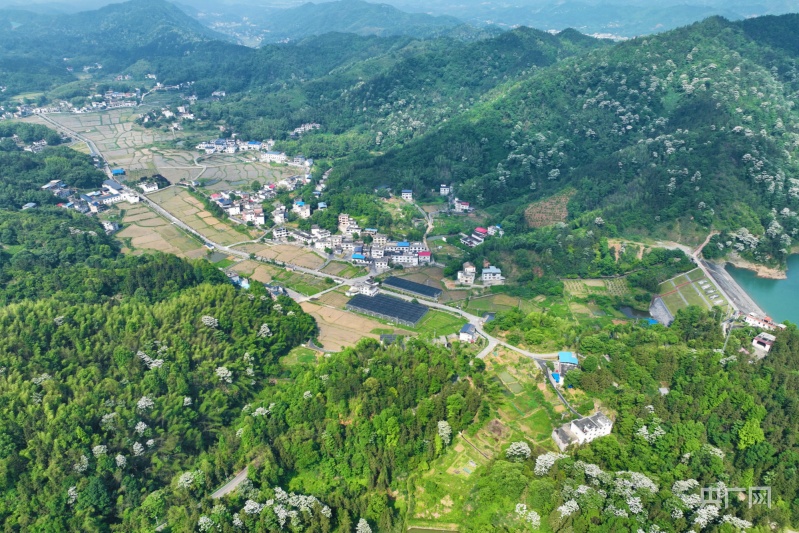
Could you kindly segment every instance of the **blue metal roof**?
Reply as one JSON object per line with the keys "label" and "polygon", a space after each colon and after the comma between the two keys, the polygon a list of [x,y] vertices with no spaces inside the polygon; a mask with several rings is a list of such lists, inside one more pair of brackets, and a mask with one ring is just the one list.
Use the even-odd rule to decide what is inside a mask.
{"label": "blue metal roof", "polygon": [[120,168],[116,168],[118,169],[112,169],[112,175],[124,175],[125,173],[124,169]]}
{"label": "blue metal roof", "polygon": [[473,324],[467,323],[461,328],[460,333],[464,333],[473,334],[475,333],[475,327]]}
{"label": "blue metal roof", "polygon": [[409,247],[409,243],[404,241],[400,241],[402,242],[398,242],[397,245],[399,247]]}
{"label": "blue metal roof", "polygon": [[352,259],[365,259],[365,257],[363,254],[355,253],[353,254],[352,255]]}
{"label": "blue metal roof", "polygon": [[560,374],[556,372],[553,372],[552,375],[553,378],[556,383],[559,383],[560,381]]}
{"label": "blue metal roof", "polygon": [[578,365],[578,361],[577,357],[571,352],[559,352],[558,354],[559,362],[562,363]]}

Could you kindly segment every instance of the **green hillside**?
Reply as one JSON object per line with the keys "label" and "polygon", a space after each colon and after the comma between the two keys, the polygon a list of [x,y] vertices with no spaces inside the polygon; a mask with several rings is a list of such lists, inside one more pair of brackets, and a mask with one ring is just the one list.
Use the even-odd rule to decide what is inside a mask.
{"label": "green hillside", "polygon": [[[763,238],[747,252],[758,260],[781,262],[791,242],[799,200],[795,192],[797,116],[793,101],[798,86],[795,74],[796,49],[789,38],[774,46],[775,34],[792,35],[799,27],[796,16],[774,18],[768,32],[751,22],[742,25],[717,18],[660,35],[638,39],[571,58],[546,69],[535,71],[467,112],[414,141],[375,157],[358,157],[354,164],[337,166],[336,174],[342,184],[394,183],[398,188],[412,186],[431,188],[451,176],[458,184],[457,195],[485,207],[501,205],[516,206],[503,227],[524,230],[523,212],[529,200],[547,197],[571,185],[578,192],[569,204],[570,217],[588,225],[600,216],[618,231],[648,234],[651,229],[670,229],[678,221],[686,234],[707,232],[711,227],[736,230],[743,228]],[[372,123],[373,130],[383,130],[382,124]]]}

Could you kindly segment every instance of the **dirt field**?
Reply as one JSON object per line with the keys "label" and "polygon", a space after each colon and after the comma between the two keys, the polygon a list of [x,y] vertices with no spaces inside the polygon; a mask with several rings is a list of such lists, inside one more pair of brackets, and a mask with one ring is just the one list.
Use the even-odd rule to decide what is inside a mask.
{"label": "dirt field", "polygon": [[148,251],[157,251],[174,254],[179,256],[196,258],[204,256],[205,248],[143,204],[138,204],[124,210],[123,229],[115,235],[133,254]]}
{"label": "dirt field", "polygon": [[[325,349],[329,350],[338,351],[346,347],[352,346],[364,337],[379,338],[378,334],[371,333],[372,330],[389,327],[381,323],[344,310],[335,309],[310,302],[303,302],[300,307],[315,318],[320,331],[319,339]],[[407,335],[412,335],[412,333],[394,329],[395,333]]]}
{"label": "dirt field", "polygon": [[256,237],[255,231],[249,235],[237,231],[228,223],[221,221],[205,211],[201,202],[189,194],[185,189],[174,187],[148,195],[150,199],[157,203],[169,212],[210,240],[225,245],[229,245]]}
{"label": "dirt field", "polygon": [[567,204],[576,191],[570,190],[548,198],[540,200],[531,204],[525,211],[525,217],[529,226],[534,228],[547,226],[558,222],[565,221],[568,215]]}
{"label": "dirt field", "polygon": [[235,248],[266,258],[284,262],[289,264],[311,269],[318,269],[324,264],[325,260],[321,257],[309,249],[288,244],[273,245],[253,244],[245,244]]}

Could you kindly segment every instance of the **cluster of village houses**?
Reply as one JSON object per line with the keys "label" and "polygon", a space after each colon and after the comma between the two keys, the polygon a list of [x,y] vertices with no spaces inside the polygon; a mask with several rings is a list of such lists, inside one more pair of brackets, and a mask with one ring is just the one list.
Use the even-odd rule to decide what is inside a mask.
{"label": "cluster of village houses", "polygon": [[268,162],[285,164],[289,166],[301,167],[309,169],[313,166],[313,160],[300,155],[289,157],[285,153],[272,150],[276,141],[270,139],[264,142],[258,141],[243,141],[235,138],[225,139],[221,139],[212,140],[198,144],[196,149],[209,155],[219,153],[233,154],[238,152],[253,151],[260,152],[260,160],[263,162]]}
{"label": "cluster of village houses", "polygon": [[[343,213],[338,215],[338,229],[340,233],[334,234],[328,230],[313,226],[310,232],[280,226],[273,229],[273,239],[287,241],[292,240],[320,250],[330,249],[336,255],[347,255],[351,263],[374,268],[379,271],[388,269],[395,264],[412,267],[432,263],[432,254],[423,242],[389,241],[386,235],[380,234],[375,228],[360,228],[358,222],[347,214]],[[355,238],[355,234],[371,236],[372,242],[368,245],[361,238]],[[295,208],[302,210],[307,204],[295,202]],[[319,204],[322,210],[324,204]]]}
{"label": "cluster of village houses", "polygon": [[[501,269],[492,265],[485,260],[479,280],[480,279],[483,286],[487,286],[500,285],[504,284],[505,279],[502,275]],[[477,268],[470,262],[464,262],[462,270],[458,271],[456,278],[459,284],[466,285],[475,285],[477,278]]]}
{"label": "cluster of village houses", "polygon": [[[75,189],[69,188],[62,180],[52,180],[40,188],[63,200],[58,206],[67,209],[73,209],[81,213],[89,215],[100,213],[106,210],[112,205],[122,202],[133,204],[140,202],[140,197],[137,193],[125,188],[115,180],[106,180],[100,190],[83,193],[78,193]],[[159,190],[156,183],[142,183],[140,186],[145,193]],[[117,230],[118,226],[111,222],[103,221],[103,227],[109,233]],[[29,209],[37,205],[30,203],[25,205],[22,209]]]}

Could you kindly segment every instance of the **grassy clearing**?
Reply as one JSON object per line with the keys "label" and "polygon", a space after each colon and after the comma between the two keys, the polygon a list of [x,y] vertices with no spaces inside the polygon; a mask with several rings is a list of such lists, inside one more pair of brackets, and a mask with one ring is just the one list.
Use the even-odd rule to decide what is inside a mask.
{"label": "grassy clearing", "polygon": [[286,366],[291,366],[299,364],[313,364],[317,362],[318,353],[315,351],[307,347],[299,346],[290,351],[287,355],[281,358],[280,363]]}
{"label": "grassy clearing", "polygon": [[557,195],[532,203],[525,211],[525,218],[529,226],[534,228],[543,227],[560,222],[565,221],[568,216],[567,204],[576,191],[572,188]]}
{"label": "grassy clearing", "polygon": [[435,336],[448,335],[457,333],[466,322],[463,318],[441,311],[431,309],[423,318],[414,330],[421,334],[431,334]]}
{"label": "grassy clearing", "polygon": [[717,306],[730,311],[730,306],[712,279],[707,278],[702,270],[697,268],[665,282],[659,287],[659,292],[664,303],[672,314],[676,316],[677,311],[690,305],[694,305],[708,309]]}

